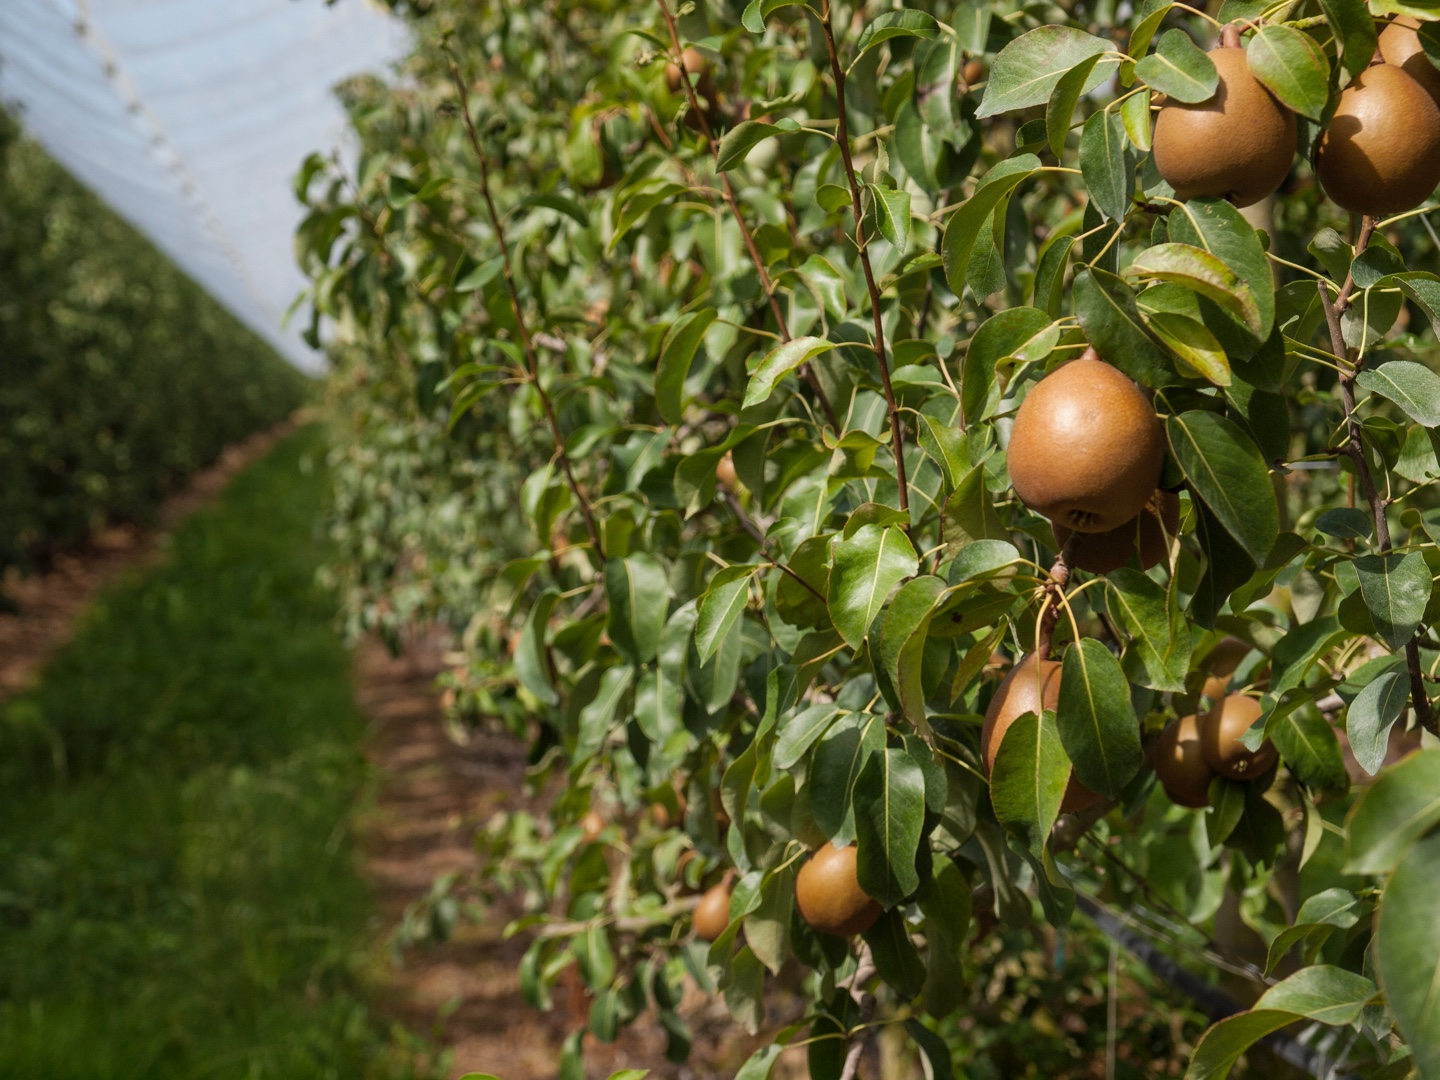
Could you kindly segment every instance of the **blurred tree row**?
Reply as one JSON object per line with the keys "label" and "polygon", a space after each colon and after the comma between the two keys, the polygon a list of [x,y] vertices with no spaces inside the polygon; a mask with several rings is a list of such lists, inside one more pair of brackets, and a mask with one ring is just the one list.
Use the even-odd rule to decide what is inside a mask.
{"label": "blurred tree row", "polygon": [[17,121],[0,111],[0,566],[31,570],[108,522],[147,520],[179,479],[215,458],[226,445],[289,414],[305,397],[305,379],[48,156],[38,144],[24,136]]}

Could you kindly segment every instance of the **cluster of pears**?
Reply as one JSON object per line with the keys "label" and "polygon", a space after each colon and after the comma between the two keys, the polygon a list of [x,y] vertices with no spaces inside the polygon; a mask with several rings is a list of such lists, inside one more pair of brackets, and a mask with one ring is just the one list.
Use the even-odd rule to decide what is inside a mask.
{"label": "cluster of pears", "polygon": [[1071,540],[1069,565],[1096,573],[1109,573],[1138,556],[1143,569],[1163,560],[1178,526],[1179,500],[1173,493],[1157,489],[1164,461],[1165,435],[1149,399],[1135,383],[1090,350],[1047,375],[1030,390],[1015,416],[1007,452],[1011,480],[1018,498],[1033,510],[1051,520],[1059,547]]}
{"label": "cluster of pears", "polygon": [[[1339,96],[1333,116],[1319,143],[1315,162],[1316,174],[1328,197],[1347,211],[1374,216],[1406,211],[1422,203],[1440,183],[1440,74],[1425,54],[1413,19],[1399,18],[1381,32],[1375,62],[1355,76]],[[1220,76],[1216,92],[1203,103],[1164,102],[1155,120],[1152,148],[1155,166],[1181,199],[1203,196],[1223,197],[1241,207],[1256,203],[1276,190],[1286,177],[1296,152],[1297,118],[1253,75],[1235,25],[1225,27],[1220,46],[1208,53]]]}
{"label": "cluster of pears", "polygon": [[1219,643],[1207,657],[1208,673],[1201,695],[1213,703],[1207,712],[1187,715],[1171,723],[1156,742],[1152,751],[1154,771],[1170,799],[1178,805],[1199,809],[1210,805],[1209,786],[1217,775],[1240,781],[1251,781],[1266,774],[1278,762],[1278,752],[1268,739],[1255,752],[1248,749],[1239,739],[1261,715],[1262,709],[1258,701],[1250,696],[1228,693],[1230,678],[1250,649],[1248,644],[1230,637]]}
{"label": "cluster of pears", "polygon": [[[883,907],[863,891],[858,882],[858,848],[853,843],[839,849],[830,843],[822,843],[806,862],[797,876],[795,888],[796,903],[803,918],[816,931],[840,937],[849,937],[867,931],[883,913]],[[692,925],[696,936],[712,942],[723,933],[730,922],[731,876],[728,872],[724,879],[705,893],[692,914]]]}

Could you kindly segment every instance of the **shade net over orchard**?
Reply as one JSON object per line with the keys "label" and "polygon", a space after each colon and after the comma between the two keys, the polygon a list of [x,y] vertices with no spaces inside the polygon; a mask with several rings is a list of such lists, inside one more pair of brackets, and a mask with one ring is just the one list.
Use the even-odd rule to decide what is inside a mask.
{"label": "shade net over orchard", "polygon": [[404,48],[406,30],[380,9],[355,0],[333,4],[276,0],[218,3],[211,0],[9,0],[0,6],[0,100],[18,105],[25,126],[57,159],[145,233],[233,312],[300,366],[316,367],[320,357],[301,340],[302,323],[281,330],[283,316],[303,284],[292,257],[294,228],[301,215],[288,183],[304,156],[317,148],[329,152],[343,143],[344,120],[331,91],[338,81],[361,72],[381,69]]}

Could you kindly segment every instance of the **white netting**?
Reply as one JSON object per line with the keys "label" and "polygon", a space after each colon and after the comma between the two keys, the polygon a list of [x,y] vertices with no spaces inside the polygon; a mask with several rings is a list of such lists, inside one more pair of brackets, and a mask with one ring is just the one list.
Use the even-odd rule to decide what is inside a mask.
{"label": "white netting", "polygon": [[293,259],[293,233],[301,215],[289,181],[307,153],[338,148],[345,138],[345,119],[331,92],[337,81],[364,70],[379,71],[405,51],[408,39],[402,23],[361,0],[343,0],[329,7],[321,0],[0,0],[0,99],[18,107],[24,126],[67,168],[152,239],[234,313],[301,367],[315,369],[322,360],[300,340],[297,326],[281,331],[280,320],[304,283]]}

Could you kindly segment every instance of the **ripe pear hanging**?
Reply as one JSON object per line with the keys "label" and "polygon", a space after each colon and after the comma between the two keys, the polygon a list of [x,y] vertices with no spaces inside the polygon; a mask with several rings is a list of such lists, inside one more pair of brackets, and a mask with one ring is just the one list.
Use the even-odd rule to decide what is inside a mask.
{"label": "ripe pear hanging", "polygon": [[1423,24],[1411,16],[1399,16],[1380,33],[1378,40],[1378,51],[1385,63],[1399,67],[1416,80],[1440,106],[1440,72],[1427,56],[1417,31]]}
{"label": "ripe pear hanging", "polygon": [[1105,533],[1133,520],[1151,499],[1159,483],[1165,447],[1164,432],[1146,394],[1123,373],[1089,353],[1060,367],[1031,388],[1015,417],[1008,449],[1009,472],[1016,494],[1028,506],[1054,523],[1081,533]]}
{"label": "ripe pear hanging", "polygon": [[1354,213],[1376,216],[1405,212],[1421,204],[1440,183],[1440,108],[1425,89],[1400,66],[1384,63],[1372,65],[1356,76],[1341,94],[1332,119],[1318,146],[1315,171],[1327,195],[1341,207]]}
{"label": "ripe pear hanging", "polygon": [[1135,519],[1107,532],[1078,534],[1058,522],[1052,526],[1058,548],[1063,548],[1073,536],[1077,537],[1070,549],[1068,563],[1074,568],[1097,574],[1105,574],[1125,566],[1138,554],[1141,569],[1150,569],[1168,556],[1170,539],[1178,534],[1180,506],[1179,497],[1172,492],[1158,490]]}
{"label": "ripe pear hanging", "polygon": [[1274,192],[1285,179],[1296,152],[1297,127],[1295,114],[1276,100],[1250,70],[1246,49],[1238,46],[1216,48],[1207,54],[1217,68],[1220,83],[1212,98],[1196,104],[1168,100],[1156,116],[1152,147],[1154,166],[1182,200],[1200,196],[1224,197],[1238,207],[1252,205]]}
{"label": "ripe pear hanging", "polygon": [[[1027,713],[1039,714],[1043,710],[1055,710],[1058,704],[1063,664],[1050,660],[1038,660],[1033,653],[1021,658],[1001,682],[989,704],[981,734],[981,753],[987,776],[991,773],[1006,732],[1019,717]],[[1093,805],[1101,797],[1082,784],[1072,772],[1065,791],[1061,807],[1061,813],[1073,813]]]}

